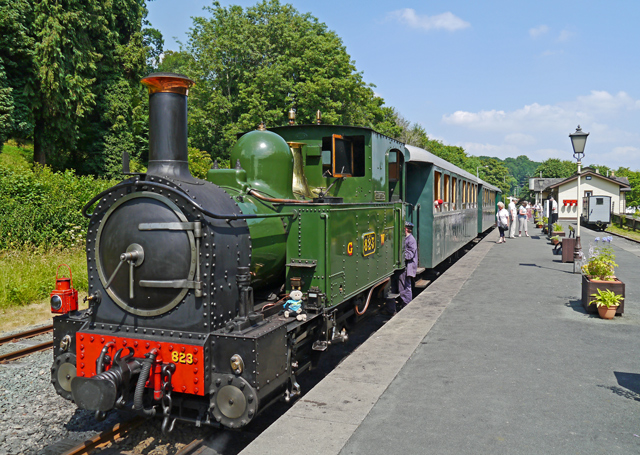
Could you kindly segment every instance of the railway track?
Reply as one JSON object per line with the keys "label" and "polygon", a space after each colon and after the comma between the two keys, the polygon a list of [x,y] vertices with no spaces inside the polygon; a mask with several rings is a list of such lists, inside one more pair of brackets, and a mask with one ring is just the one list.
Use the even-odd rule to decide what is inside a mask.
{"label": "railway track", "polygon": [[[18,350],[3,354],[0,355],[0,363],[4,363],[18,359],[34,353],[42,351],[51,348],[53,345],[53,340],[41,343]],[[0,338],[0,346],[10,343],[39,336],[53,331],[53,326],[50,325],[45,326],[18,333]]]}

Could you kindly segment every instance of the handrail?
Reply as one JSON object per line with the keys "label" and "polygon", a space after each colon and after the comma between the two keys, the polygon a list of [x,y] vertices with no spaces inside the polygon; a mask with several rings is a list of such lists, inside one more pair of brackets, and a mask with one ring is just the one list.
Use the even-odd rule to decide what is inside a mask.
{"label": "handrail", "polygon": [[87,209],[105,195],[112,191],[131,186],[150,186],[170,191],[175,191],[180,193],[199,211],[211,218],[228,220],[252,219],[276,217],[295,217],[299,214],[295,211],[282,213],[260,214],[245,214],[241,215],[233,214],[219,214],[206,210],[193,200],[189,194],[180,188],[174,188],[170,186],[155,182],[143,181],[136,179],[122,183],[102,192],[93,198],[83,207],[82,212],[83,216],[90,219],[94,213],[87,214]]}

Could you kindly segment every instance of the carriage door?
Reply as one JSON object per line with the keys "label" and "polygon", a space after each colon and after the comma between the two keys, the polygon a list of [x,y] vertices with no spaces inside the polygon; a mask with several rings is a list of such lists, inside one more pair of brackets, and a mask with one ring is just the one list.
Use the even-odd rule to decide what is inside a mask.
{"label": "carriage door", "polygon": [[403,184],[402,180],[403,156],[398,149],[389,150],[388,163],[388,182],[389,180],[388,189],[389,187],[388,201],[391,202],[401,201],[403,194]]}

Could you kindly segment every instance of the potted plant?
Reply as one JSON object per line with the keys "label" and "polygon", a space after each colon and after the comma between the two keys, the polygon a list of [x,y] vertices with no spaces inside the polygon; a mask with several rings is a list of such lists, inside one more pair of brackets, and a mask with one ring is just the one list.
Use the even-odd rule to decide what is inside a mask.
{"label": "potted plant", "polygon": [[560,237],[557,235],[555,235],[551,237],[550,240],[553,245],[556,245],[560,243]]}
{"label": "potted plant", "polygon": [[561,224],[557,223],[554,223],[552,226],[552,231],[551,235],[554,236],[565,237],[565,233],[563,228]]}
{"label": "potted plant", "polygon": [[548,230],[548,217],[543,217],[542,220],[543,224],[542,227],[543,233],[545,233],[546,234]]}
{"label": "potted plant", "polygon": [[621,302],[625,297],[610,290],[604,290],[598,289],[597,292],[591,295],[594,299],[589,303],[592,305],[596,305],[598,310],[599,316],[603,319],[613,319]]}
{"label": "potted plant", "polygon": [[583,306],[588,313],[595,313],[598,308],[594,305],[590,305],[591,300],[590,296],[601,290],[608,290],[622,296],[620,303],[615,314],[622,314],[624,311],[624,306],[625,284],[616,278],[614,274],[614,269],[618,266],[615,262],[615,254],[612,247],[604,247],[593,248],[593,253],[586,264],[582,266],[582,300]]}
{"label": "potted plant", "polygon": [[544,222],[542,217],[538,215],[535,219],[536,227],[541,228],[544,226]]}

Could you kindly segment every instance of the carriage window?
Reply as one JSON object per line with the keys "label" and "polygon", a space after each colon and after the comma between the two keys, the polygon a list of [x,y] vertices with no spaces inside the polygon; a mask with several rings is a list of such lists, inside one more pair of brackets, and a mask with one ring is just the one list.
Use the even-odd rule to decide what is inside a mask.
{"label": "carriage window", "polygon": [[323,173],[329,170],[334,177],[358,177],[365,176],[365,149],[364,136],[344,136],[336,134],[322,138],[322,153]]}
{"label": "carriage window", "polygon": [[[436,171],[434,173],[434,198],[436,201],[440,199],[442,199],[441,192],[442,194],[441,187],[441,173]],[[441,207],[439,204],[436,209],[436,211],[441,211]],[[436,207],[434,203],[434,208]]]}
{"label": "carriage window", "polygon": [[443,210],[445,211],[449,210],[450,194],[450,176],[445,174],[444,177],[444,187],[443,202],[444,202],[443,206]]}
{"label": "carriage window", "polygon": [[464,181],[462,181],[461,190],[461,208],[464,209],[466,208],[466,182]]}
{"label": "carriage window", "polygon": [[451,210],[457,210],[458,198],[457,178],[452,176],[452,195],[451,202],[452,202],[451,206]]}
{"label": "carriage window", "polygon": [[389,178],[390,182],[396,182],[400,180],[400,167],[398,161],[398,153],[395,149],[389,152]]}
{"label": "carriage window", "polygon": [[353,147],[351,141],[346,140],[340,135],[333,135],[333,167],[332,172],[334,177],[351,177],[353,174],[352,170],[353,168]]}
{"label": "carriage window", "polygon": [[596,198],[596,205],[604,205],[604,199],[602,198]]}

